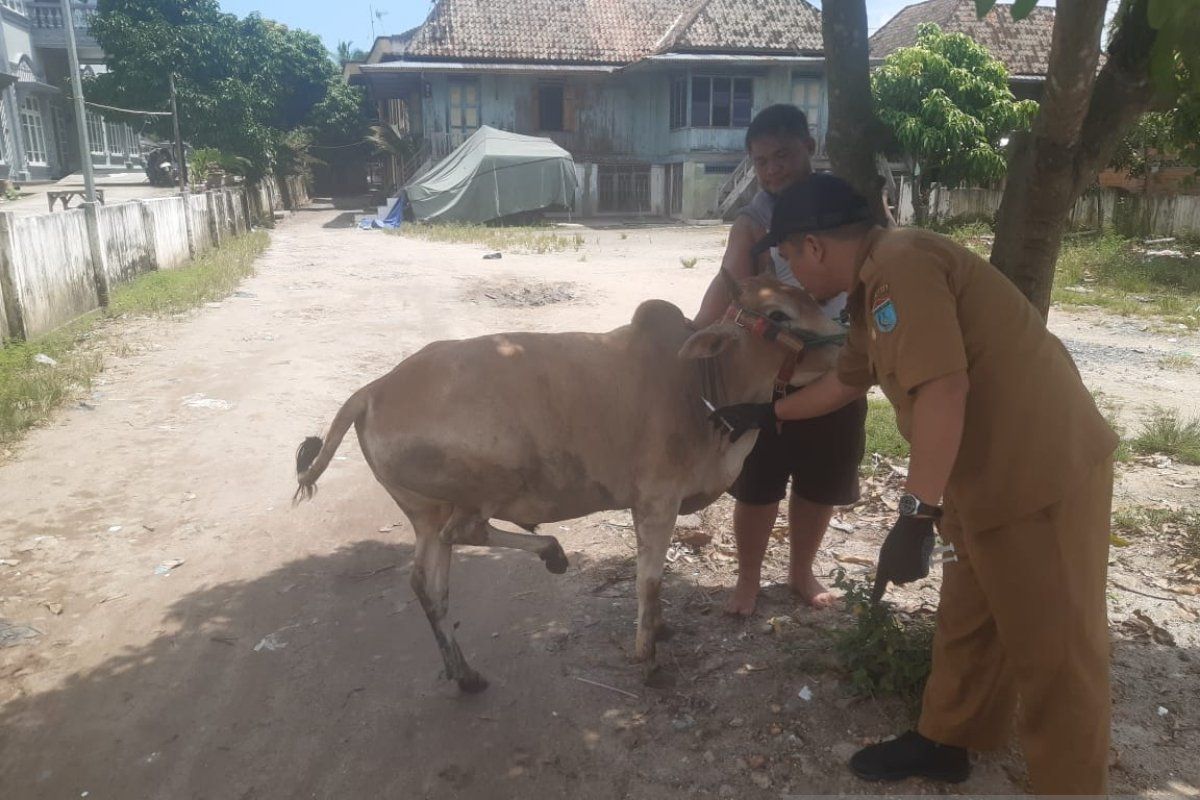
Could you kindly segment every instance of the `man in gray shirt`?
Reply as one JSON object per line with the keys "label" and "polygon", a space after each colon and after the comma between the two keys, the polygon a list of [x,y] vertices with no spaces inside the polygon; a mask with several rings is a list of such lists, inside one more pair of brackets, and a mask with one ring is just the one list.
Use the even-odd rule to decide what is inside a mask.
{"label": "man in gray shirt", "polygon": [[[813,573],[813,563],[835,506],[852,504],[859,498],[858,469],[865,446],[864,424],[867,404],[862,400],[821,418],[785,423],[780,433],[763,431],[730,492],[735,499],[734,528],[739,564],[737,584],[725,608],[729,613],[746,616],[754,612],[761,581],[761,568],[781,501],[786,497],[789,478],[792,486],[788,507],[790,550],[789,585],[802,601],[819,608],[828,606],[833,598]],[[774,105],[758,113],[747,130],[746,144],[761,191],[740,211],[731,228],[722,267],[739,281],[765,271],[789,285],[800,286],[786,261],[773,251],[756,256],[753,249],[769,228],[775,196],[812,173],[811,157],[815,147],[804,113],[790,105]],[[732,301],[723,280],[717,275],[710,284],[694,321],[699,328],[719,321]],[[845,294],[824,304],[827,315],[838,319],[846,303]]]}

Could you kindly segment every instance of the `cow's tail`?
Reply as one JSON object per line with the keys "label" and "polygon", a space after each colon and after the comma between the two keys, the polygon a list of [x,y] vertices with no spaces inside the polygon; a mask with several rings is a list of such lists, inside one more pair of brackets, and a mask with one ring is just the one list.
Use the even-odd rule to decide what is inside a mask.
{"label": "cow's tail", "polygon": [[366,390],[365,386],[349,398],[336,415],[324,439],[317,437],[308,437],[300,445],[296,454],[296,467],[298,488],[293,498],[293,506],[302,500],[309,499],[315,494],[317,481],[327,467],[351,425],[359,421],[367,408]]}

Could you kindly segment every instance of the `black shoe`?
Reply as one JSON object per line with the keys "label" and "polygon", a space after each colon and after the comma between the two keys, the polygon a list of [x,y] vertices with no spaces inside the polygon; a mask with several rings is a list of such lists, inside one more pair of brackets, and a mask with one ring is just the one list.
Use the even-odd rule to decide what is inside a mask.
{"label": "black shoe", "polygon": [[853,755],[849,763],[850,768],[857,777],[869,781],[894,781],[912,777],[922,777],[938,781],[956,783],[966,780],[970,773],[969,755],[965,748],[939,744],[924,737],[913,729],[894,739],[865,747]]}

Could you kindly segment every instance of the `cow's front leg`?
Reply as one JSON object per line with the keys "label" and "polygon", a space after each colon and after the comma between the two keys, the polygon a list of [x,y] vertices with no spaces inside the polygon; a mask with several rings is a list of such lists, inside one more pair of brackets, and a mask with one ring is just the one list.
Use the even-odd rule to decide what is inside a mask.
{"label": "cow's front leg", "polygon": [[657,503],[653,505],[634,507],[633,514],[638,544],[637,572],[638,615],[635,648],[635,659],[646,664],[647,677],[653,670],[655,663],[655,645],[663,625],[661,607],[661,594],[662,576],[667,552],[673,532],[679,503],[677,499],[672,503]]}

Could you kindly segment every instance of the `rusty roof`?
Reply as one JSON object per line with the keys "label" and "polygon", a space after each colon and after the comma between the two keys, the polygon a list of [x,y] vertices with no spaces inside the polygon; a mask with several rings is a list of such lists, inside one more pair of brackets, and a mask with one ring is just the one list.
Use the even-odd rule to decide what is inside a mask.
{"label": "rusty roof", "polygon": [[405,58],[554,63],[630,64],[654,53],[675,52],[764,53],[821,52],[820,14],[805,0],[439,0],[406,49]]}
{"label": "rusty roof", "polygon": [[944,31],[966,34],[983,46],[996,58],[1004,64],[1012,75],[1044,76],[1047,70],[1055,16],[1053,8],[1035,7],[1028,17],[1020,21],[1012,20],[1011,5],[997,3],[983,19],[977,19],[973,0],[928,0],[905,7],[870,37],[871,57],[882,58],[897,50],[915,44],[918,25],[928,22],[937,23]]}

